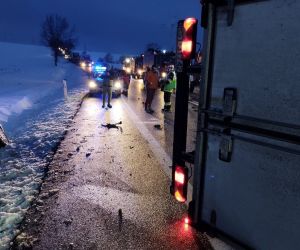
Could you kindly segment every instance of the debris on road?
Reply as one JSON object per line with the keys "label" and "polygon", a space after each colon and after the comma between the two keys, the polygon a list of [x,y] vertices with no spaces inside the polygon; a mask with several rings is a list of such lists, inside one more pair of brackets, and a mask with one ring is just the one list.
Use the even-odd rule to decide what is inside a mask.
{"label": "debris on road", "polygon": [[49,195],[47,191],[46,193],[41,194],[39,197],[41,200],[46,199],[50,196]]}
{"label": "debris on road", "polygon": [[32,249],[33,244],[39,239],[35,238],[33,238],[33,237],[26,234],[26,233],[22,233],[20,234],[16,237],[16,241],[18,245],[19,248],[17,249]]}
{"label": "debris on road", "polygon": [[49,192],[48,192],[50,196],[51,196],[59,192],[59,189],[51,189],[53,190],[49,190]]}
{"label": "debris on road", "polygon": [[43,206],[44,204],[43,200],[40,199],[36,201],[36,204],[40,206]]}
{"label": "debris on road", "polygon": [[118,210],[119,224],[119,231],[123,230],[122,229],[123,218],[122,209],[120,209]]}
{"label": "debris on road", "polygon": [[122,124],[122,121],[120,121],[120,122],[112,124],[110,123],[105,124],[101,124],[103,128],[104,127],[105,127],[109,129],[114,128],[118,129],[121,127],[116,125],[118,125]]}
{"label": "debris on road", "polygon": [[108,130],[112,128],[113,128],[117,129],[121,131],[122,134],[123,132],[123,130],[121,126],[117,126],[123,123],[122,122],[121,120],[120,122],[112,124],[110,123],[105,124],[101,124],[102,127],[104,127],[108,128]]}
{"label": "debris on road", "polygon": [[154,127],[155,128],[159,130],[162,130],[162,128],[160,124],[155,124]]}
{"label": "debris on road", "polygon": [[74,220],[70,219],[67,219],[62,222],[67,226],[69,226],[72,222]]}

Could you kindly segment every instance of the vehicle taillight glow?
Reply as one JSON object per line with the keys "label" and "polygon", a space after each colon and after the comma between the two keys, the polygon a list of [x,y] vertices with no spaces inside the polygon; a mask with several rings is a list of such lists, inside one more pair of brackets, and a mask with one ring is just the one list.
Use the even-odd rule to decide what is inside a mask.
{"label": "vehicle taillight glow", "polygon": [[193,18],[186,18],[183,24],[184,29],[184,33],[182,42],[181,49],[183,59],[190,59],[194,58],[195,54],[196,45],[197,27],[197,19]]}
{"label": "vehicle taillight glow", "polygon": [[175,195],[176,200],[180,202],[185,202],[186,200],[181,194],[178,190],[177,190],[174,195]]}
{"label": "vehicle taillight glow", "polygon": [[190,29],[197,21],[195,18],[187,18],[186,20],[185,18],[184,24],[184,28],[186,31]]}
{"label": "vehicle taillight glow", "polygon": [[185,180],[185,178],[184,173],[176,171],[175,172],[175,182],[177,183],[184,184]]}
{"label": "vehicle taillight glow", "polygon": [[179,166],[176,166],[173,178],[174,191],[174,195],[177,201],[181,202],[185,202],[187,199],[187,186],[188,180],[187,175],[188,177],[188,171],[186,167],[177,165]]}
{"label": "vehicle taillight glow", "polygon": [[192,51],[193,46],[193,42],[191,40],[185,39],[187,40],[183,40],[182,43],[182,53],[184,58],[190,57],[189,56]]}
{"label": "vehicle taillight glow", "polygon": [[184,220],[185,225],[186,224],[189,224],[189,218],[187,216]]}

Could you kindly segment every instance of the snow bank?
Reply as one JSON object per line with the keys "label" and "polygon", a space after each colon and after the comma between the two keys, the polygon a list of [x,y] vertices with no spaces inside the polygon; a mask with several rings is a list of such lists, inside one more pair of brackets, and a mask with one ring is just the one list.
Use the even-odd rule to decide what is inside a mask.
{"label": "snow bank", "polygon": [[[23,111],[31,108],[42,99],[50,96],[48,95],[62,88],[62,80],[68,77],[67,73],[69,70],[74,68],[74,65],[69,64],[64,61],[60,62],[58,67],[54,67],[53,59],[48,48],[40,46],[21,45],[17,44],[4,43],[0,43],[0,53],[1,57],[0,64],[0,123],[7,122],[9,118],[13,115],[22,113]],[[4,128],[6,129],[7,124],[4,124]]]}
{"label": "snow bank", "polygon": [[[22,221],[23,217],[31,202],[37,194],[45,168],[53,156],[53,150],[61,139],[78,107],[85,90],[85,75],[77,66],[63,61],[59,61],[59,66],[55,68],[49,49],[44,47],[3,43],[0,43],[0,54],[2,55],[0,63],[0,121],[11,142],[7,147],[0,149],[0,249],[6,249],[10,241],[16,233],[18,224]],[[69,98],[64,100],[62,79],[67,79],[69,94]]]}

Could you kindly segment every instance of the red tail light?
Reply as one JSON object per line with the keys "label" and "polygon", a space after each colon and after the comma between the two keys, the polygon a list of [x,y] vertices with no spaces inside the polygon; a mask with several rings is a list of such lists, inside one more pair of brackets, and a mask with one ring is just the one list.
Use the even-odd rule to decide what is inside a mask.
{"label": "red tail light", "polygon": [[175,172],[175,182],[179,184],[184,184],[185,180],[185,176],[183,171],[180,171],[182,170],[178,168]]}
{"label": "red tail light", "polygon": [[188,172],[186,167],[176,166],[174,176],[174,195],[177,201],[178,200],[180,202],[185,202],[187,198],[187,186],[188,180],[187,175],[188,177]]}
{"label": "red tail light", "polygon": [[184,37],[182,41],[182,45],[181,48],[183,59],[190,59],[194,57],[196,47],[196,43],[197,23],[197,19],[193,18],[186,18],[183,25],[184,29]]}
{"label": "red tail light", "polygon": [[186,39],[187,40],[183,40],[182,43],[182,52],[183,58],[189,58],[190,55],[192,51],[193,47],[193,41]]}

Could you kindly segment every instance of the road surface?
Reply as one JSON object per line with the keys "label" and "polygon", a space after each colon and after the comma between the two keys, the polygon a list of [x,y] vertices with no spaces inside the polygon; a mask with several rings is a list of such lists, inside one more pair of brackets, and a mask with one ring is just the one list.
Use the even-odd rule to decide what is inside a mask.
{"label": "road surface", "polygon": [[[169,194],[170,174],[169,166],[172,136],[172,121],[173,113],[161,114],[162,103],[161,92],[157,94],[153,109],[157,111],[152,116],[143,111],[143,93],[138,81],[133,81],[131,87],[128,98],[124,97],[112,100],[113,109],[102,109],[102,100],[98,97],[86,97],[79,111],[55,155],[41,189],[39,197],[30,210],[21,228],[21,234],[15,239],[13,248],[54,249],[212,249],[205,235],[195,231],[192,227],[184,224],[187,209],[185,204],[180,204]],[[103,125],[111,124],[121,122],[117,127],[109,129]],[[162,124],[163,130],[154,129],[153,124]],[[191,109],[192,114],[197,113]]]}

